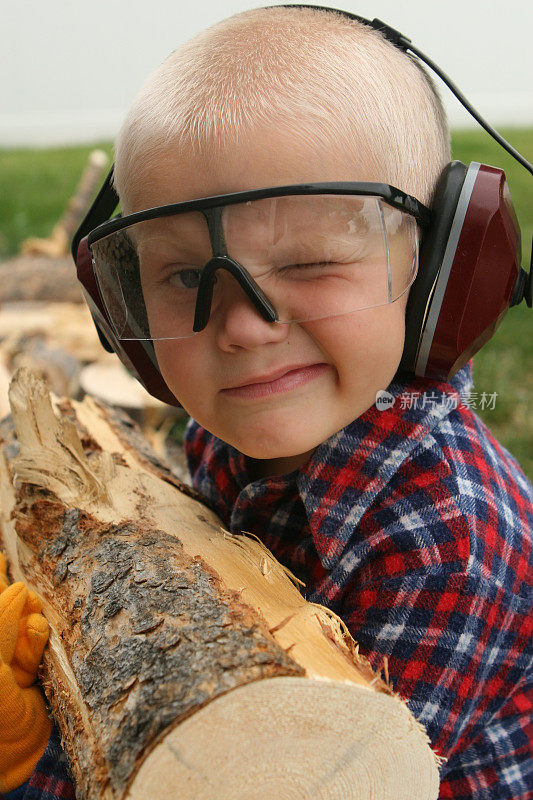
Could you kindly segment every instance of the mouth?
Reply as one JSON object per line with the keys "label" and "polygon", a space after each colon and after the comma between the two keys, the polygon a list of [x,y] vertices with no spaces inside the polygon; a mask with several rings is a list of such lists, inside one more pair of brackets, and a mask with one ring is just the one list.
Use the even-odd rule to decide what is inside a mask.
{"label": "mouth", "polygon": [[280,368],[268,374],[254,376],[242,381],[242,383],[227,388],[241,388],[252,385],[272,382],[288,373],[301,369],[305,369],[317,365],[315,364],[295,364],[293,365],[289,365]]}
{"label": "mouth", "polygon": [[221,390],[222,395],[233,397],[241,397],[249,399],[264,397],[295,389],[319,377],[329,370],[330,365],[325,363],[319,363],[302,366],[285,367],[267,376],[256,376],[247,383]]}

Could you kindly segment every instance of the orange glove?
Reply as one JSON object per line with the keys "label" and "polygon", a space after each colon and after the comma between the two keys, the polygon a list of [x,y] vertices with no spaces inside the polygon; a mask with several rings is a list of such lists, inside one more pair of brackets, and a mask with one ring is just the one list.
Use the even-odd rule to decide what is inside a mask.
{"label": "orange glove", "polygon": [[48,624],[40,612],[42,605],[36,594],[19,581],[9,586],[5,557],[0,553],[0,779],[0,793],[8,792],[21,785],[30,777],[48,742],[52,727],[40,689],[32,685],[36,678],[37,671],[49,633]]}

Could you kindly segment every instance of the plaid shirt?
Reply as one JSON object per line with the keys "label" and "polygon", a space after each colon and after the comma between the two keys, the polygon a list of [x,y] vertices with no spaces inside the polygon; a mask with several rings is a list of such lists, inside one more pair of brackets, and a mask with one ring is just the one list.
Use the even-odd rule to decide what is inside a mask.
{"label": "plaid shirt", "polygon": [[194,488],[203,494],[231,532],[249,531],[257,535],[277,558],[306,583],[306,599],[330,607],[343,619],[376,670],[381,668],[385,656],[394,689],[409,702],[410,709],[426,728],[435,751],[448,759],[441,773],[440,798],[458,800],[529,800],[533,797],[531,627],[531,531],[533,527],[533,489],[514,458],[498,443],[468,404],[473,402],[471,361],[448,382],[420,379],[393,383],[387,388],[396,400],[382,412],[375,405],[319,446],[305,466],[285,475],[252,481],[247,474],[247,457],[190,420],[186,432],[185,447]]}
{"label": "plaid shirt", "polygon": [[[246,457],[190,420],[186,431],[185,448],[193,483],[232,532],[249,531],[258,535],[275,556],[306,584],[305,598],[332,608],[343,620],[376,670],[387,656],[392,687],[409,702],[410,709],[426,728],[436,752],[448,759],[441,772],[440,800],[530,800],[533,796],[531,701],[531,531],[533,527],[533,489],[514,458],[495,439],[469,405],[472,393],[471,361],[449,383],[418,379],[393,383],[387,388],[396,401],[381,412],[375,405],[317,448],[306,466],[285,475],[252,481],[247,475]],[[42,757],[23,800],[69,798],[70,785],[62,782],[40,794],[33,790],[51,767]]]}
{"label": "plaid shirt", "polygon": [[75,788],[70,776],[68,759],[61,747],[58,728],[54,727],[44,753],[29,780],[22,786],[8,793],[1,795],[4,800],[75,800]]}

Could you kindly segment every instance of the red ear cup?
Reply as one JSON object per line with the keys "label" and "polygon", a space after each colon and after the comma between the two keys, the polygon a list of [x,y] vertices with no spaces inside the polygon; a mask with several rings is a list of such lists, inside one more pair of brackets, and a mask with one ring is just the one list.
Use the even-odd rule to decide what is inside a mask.
{"label": "red ear cup", "polygon": [[412,372],[421,377],[448,380],[490,339],[509,308],[520,269],[520,232],[503,170],[473,162],[468,168],[458,162],[454,162],[445,169],[435,193],[432,228],[424,238],[417,278],[411,290],[406,311],[406,340],[400,368]]}
{"label": "red ear cup", "polygon": [[452,224],[467,171],[466,165],[458,161],[453,161],[445,167],[437,183],[431,205],[431,227],[424,232],[421,241],[417,276],[410,289],[406,308],[405,323],[405,340],[402,358],[397,374],[404,372],[411,376],[414,372],[422,332],[427,314],[428,307],[442,263]]}
{"label": "red ear cup", "polygon": [[127,369],[144,387],[151,395],[170,405],[182,407],[168,388],[159,371],[152,341],[148,340],[139,341],[129,340],[119,341],[114,335],[97,283],[87,242],[86,237],[81,240],[77,251],[76,262],[78,279],[82,285],[86,301],[90,310],[100,339],[103,345],[108,352],[114,351]]}

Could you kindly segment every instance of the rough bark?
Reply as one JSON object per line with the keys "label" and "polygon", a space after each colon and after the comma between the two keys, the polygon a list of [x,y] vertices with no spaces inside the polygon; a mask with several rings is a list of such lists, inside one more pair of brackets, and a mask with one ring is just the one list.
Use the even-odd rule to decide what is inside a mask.
{"label": "rough bark", "polygon": [[423,731],[402,702],[362,658],[342,621],[326,608],[304,601],[296,580],[254,536],[229,534],[195,491],[182,485],[151,451],[133,425],[87,397],[83,403],[51,400],[45,385],[23,369],[13,379],[10,394],[12,417],[0,425],[0,498],[2,535],[14,578],[23,578],[41,594],[52,631],[44,665],[44,685],[72,761],[80,798],[138,799],[160,796],[194,800],[296,797],[393,798],[400,785],[402,798],[437,798],[437,762]]}

